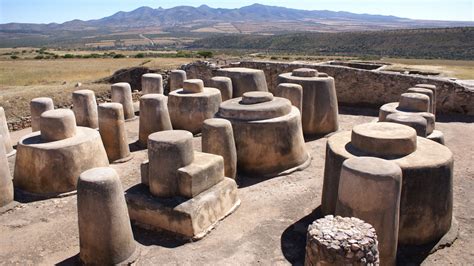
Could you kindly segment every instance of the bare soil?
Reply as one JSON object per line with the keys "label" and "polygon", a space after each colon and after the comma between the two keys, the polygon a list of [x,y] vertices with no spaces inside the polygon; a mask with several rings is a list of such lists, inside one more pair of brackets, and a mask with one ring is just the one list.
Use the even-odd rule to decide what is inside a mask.
{"label": "bare soil", "polygon": [[[148,231],[134,227],[134,236],[141,249],[141,254],[136,263],[142,265],[284,265],[292,264],[301,265],[304,259],[305,237],[307,226],[319,216],[318,208],[320,204],[324,164],[326,137],[308,139],[307,146],[311,153],[313,160],[309,168],[289,175],[270,179],[259,179],[239,178],[239,193],[242,203],[234,213],[218,224],[216,228],[202,240],[191,243],[177,239],[168,234]],[[19,203],[15,208],[0,215],[0,264],[40,264],[44,265],[59,264],[67,265],[76,263],[79,250],[79,245],[76,206],[76,196],[39,200],[17,194],[16,199]],[[474,263],[474,149],[474,117],[450,117],[438,118],[437,128],[444,132],[447,146],[453,151],[455,159],[454,180],[454,215],[459,223],[460,230],[458,239],[453,245],[428,256],[418,255],[412,264],[448,264],[465,265]],[[124,164],[112,165],[120,174],[125,189],[139,182],[139,164],[147,157],[146,150],[134,150],[134,159]],[[340,122],[341,130],[349,130],[355,125],[374,120],[377,112],[373,110],[341,108]],[[138,121],[127,123],[130,144],[137,140]],[[15,140],[30,131],[26,129],[12,134]],[[195,149],[200,150],[200,138],[195,138]],[[11,169],[13,169],[14,158],[10,158]]]}

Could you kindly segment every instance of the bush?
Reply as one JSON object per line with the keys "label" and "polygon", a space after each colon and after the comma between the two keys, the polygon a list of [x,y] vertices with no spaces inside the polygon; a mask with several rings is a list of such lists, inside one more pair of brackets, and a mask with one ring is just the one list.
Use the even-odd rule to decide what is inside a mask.
{"label": "bush", "polygon": [[20,58],[19,57],[15,55],[11,55],[10,58],[15,60],[16,59]]}
{"label": "bush", "polygon": [[37,56],[33,58],[39,60],[41,59],[44,59],[44,56],[40,55],[37,55]]}
{"label": "bush", "polygon": [[135,55],[135,58],[144,58],[145,56],[145,54],[143,53],[139,53]]}
{"label": "bush", "polygon": [[213,57],[213,53],[210,51],[199,51],[196,53],[200,56],[206,58],[204,59],[208,58],[212,58]]}
{"label": "bush", "polygon": [[74,58],[74,55],[72,54],[66,54],[62,57],[66,59]]}
{"label": "bush", "polygon": [[126,56],[122,54],[116,54],[112,57],[115,58],[125,58]]}

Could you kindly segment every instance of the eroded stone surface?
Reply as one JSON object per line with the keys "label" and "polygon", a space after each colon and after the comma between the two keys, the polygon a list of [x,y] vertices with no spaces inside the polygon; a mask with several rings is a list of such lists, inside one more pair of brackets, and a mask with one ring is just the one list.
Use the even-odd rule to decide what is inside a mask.
{"label": "eroded stone surface", "polygon": [[0,208],[12,202],[14,197],[14,191],[12,179],[10,173],[8,161],[5,149],[6,148],[2,145],[3,141],[3,137],[4,136],[0,135]]}
{"label": "eroded stone surface", "polygon": [[261,70],[246,68],[225,68],[217,70],[217,75],[222,76],[228,77],[232,80],[233,90],[232,97],[241,97],[245,92],[254,91],[268,91],[265,75],[263,71]]}
{"label": "eroded stone surface", "polygon": [[111,94],[112,102],[116,102],[122,104],[124,113],[124,117],[126,121],[132,120],[136,118],[134,109],[133,105],[133,101],[132,97],[131,88],[129,83],[122,82],[120,83],[116,83],[111,86]]}
{"label": "eroded stone surface", "polygon": [[222,77],[216,76],[217,77],[212,77],[210,80],[210,87],[212,87],[218,89],[221,93],[222,102],[230,99],[233,98],[233,88],[232,81],[230,78],[226,77]]}
{"label": "eroded stone surface", "polygon": [[173,70],[170,72],[169,79],[170,91],[173,91],[178,89],[183,88],[183,81],[187,79],[187,75],[185,71],[183,70]]}
{"label": "eroded stone surface", "polygon": [[53,110],[54,108],[53,100],[51,98],[45,97],[39,97],[41,98],[36,98],[32,99],[30,103],[31,123],[32,131],[35,132],[40,130],[40,117],[42,113],[46,111]]}
{"label": "eroded stone surface", "polygon": [[4,108],[0,106],[0,133],[3,137],[3,142],[0,142],[1,145],[4,145],[5,150],[8,158],[13,155],[17,152],[13,149],[13,144],[11,140],[6,118]]}
{"label": "eroded stone surface", "polygon": [[408,126],[416,130],[418,136],[422,137],[426,137],[427,135],[427,123],[426,119],[422,117],[422,116],[415,113],[391,113],[393,114],[389,114],[386,118],[386,122],[391,122],[400,124]]}
{"label": "eroded stone surface", "polygon": [[79,126],[89,127],[94,129],[98,129],[98,112],[96,99],[94,91],[90,90],[79,90],[73,92],[72,96],[73,104],[73,110],[76,120],[76,124]]}
{"label": "eroded stone surface", "polygon": [[125,122],[122,105],[118,103],[104,103],[98,106],[99,118],[99,132],[110,162],[115,162],[119,163],[124,162],[132,158],[129,147],[127,133],[125,127]]}
{"label": "eroded stone surface", "polygon": [[157,94],[163,94],[163,79],[162,75],[154,73],[148,73],[143,75],[142,75],[141,79],[142,89],[142,93],[144,94],[148,94],[152,93]]}

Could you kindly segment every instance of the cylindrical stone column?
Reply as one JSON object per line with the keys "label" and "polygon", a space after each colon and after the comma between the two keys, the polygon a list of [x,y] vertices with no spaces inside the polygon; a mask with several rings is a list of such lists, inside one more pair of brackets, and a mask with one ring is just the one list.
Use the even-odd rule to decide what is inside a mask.
{"label": "cylindrical stone column", "polygon": [[215,118],[205,120],[203,125],[202,132],[202,151],[208,153],[219,155],[224,158],[224,164],[225,176],[234,179],[236,178],[237,168],[237,155],[235,142],[233,132],[232,126],[231,122],[225,119]]}
{"label": "cylindrical stone column", "polygon": [[233,90],[232,81],[230,78],[226,77],[217,76],[210,79],[210,87],[217,88],[221,93],[222,102],[231,99],[233,96]]}
{"label": "cylindrical stone column", "polygon": [[[6,206],[8,204],[13,201],[14,196],[14,192],[12,178],[10,174],[9,166],[7,157],[4,145],[0,145],[0,207]],[[3,143],[3,137],[4,136],[0,135],[0,144]]]}
{"label": "cylindrical stone column", "polygon": [[429,112],[430,100],[428,96],[423,94],[417,93],[404,93],[400,95],[399,108],[404,111],[415,112]]}
{"label": "cylindrical stone column", "polygon": [[121,183],[117,173],[114,169],[106,167],[89,169],[82,173],[79,177],[77,188],[77,200],[78,216],[80,251],[80,258],[83,263],[87,265],[108,265],[127,264],[131,256],[134,254],[137,247],[134,240],[127,207]]}
{"label": "cylindrical stone column", "polygon": [[0,133],[3,137],[3,141],[1,143],[0,141],[0,145],[4,145],[5,151],[7,155],[7,157],[9,157],[15,154],[16,152],[13,148],[12,142],[11,140],[9,131],[6,117],[5,112],[3,107],[0,107]]}
{"label": "cylindrical stone column", "polygon": [[46,111],[53,110],[54,108],[53,100],[50,98],[45,97],[41,97],[39,98],[35,98],[31,100],[30,105],[31,120],[32,132],[35,132],[40,130],[40,117],[42,113]]}
{"label": "cylindrical stone column", "polygon": [[169,75],[169,83],[170,91],[173,91],[178,89],[183,88],[183,82],[187,79],[187,75],[185,71],[183,70],[172,70]]}
{"label": "cylindrical stone column", "polygon": [[79,90],[72,93],[73,106],[73,110],[76,120],[77,125],[90,128],[97,129],[99,125],[98,120],[98,112],[96,99],[95,94],[92,90]]}
{"label": "cylindrical stone column", "polygon": [[418,93],[423,94],[429,97],[430,99],[429,112],[433,113],[434,115],[434,103],[435,105],[434,98],[434,93],[433,91],[429,89],[423,88],[413,87],[415,88],[410,88],[406,91],[408,92],[411,93]]}
{"label": "cylindrical stone column", "polygon": [[293,106],[297,107],[301,113],[303,109],[303,88],[301,85],[293,83],[281,83],[275,88],[274,93],[274,95],[278,97],[282,97],[288,99],[289,99]]}
{"label": "cylindrical stone column", "polygon": [[126,121],[132,120],[136,118],[134,110],[132,97],[131,88],[129,83],[122,82],[120,83],[116,83],[112,85],[111,90],[111,94],[112,102],[114,102],[121,103],[123,107],[124,117]]}
{"label": "cylindrical stone column", "polygon": [[140,97],[140,105],[139,128],[139,144],[143,147],[147,147],[148,140],[148,136],[153,133],[166,130],[173,130],[168,110],[167,101],[167,97],[162,94],[148,94]]}
{"label": "cylindrical stone column", "polygon": [[41,116],[40,120],[40,124],[41,138],[46,141],[57,141],[73,137],[76,133],[76,120],[74,114],[71,110],[67,109],[57,109],[44,112]]}
{"label": "cylindrical stone column", "polygon": [[178,169],[192,163],[194,159],[193,144],[193,136],[190,132],[181,130],[170,130],[153,133],[149,137],[148,146],[149,168],[149,185],[151,194],[158,197],[172,197],[177,195],[177,183],[176,174]]}
{"label": "cylindrical stone column", "polygon": [[162,75],[154,73],[149,73],[142,75],[141,80],[142,87],[142,91],[143,95],[152,93],[157,94],[163,94],[163,80]]}
{"label": "cylindrical stone column", "polygon": [[322,265],[379,265],[379,259],[377,235],[374,228],[369,224],[357,218],[343,217],[330,215],[317,220],[308,227],[306,247],[305,266]]}
{"label": "cylindrical stone column", "polygon": [[386,117],[385,122],[391,122],[406,125],[411,127],[416,130],[418,136],[425,137],[427,136],[427,120],[422,116],[416,113],[408,113],[402,112],[404,113],[393,113],[389,115]]}
{"label": "cylindrical stone column", "polygon": [[437,87],[435,85],[429,84],[416,84],[415,87],[429,89],[433,91],[433,114],[437,115],[436,114],[437,96]]}
{"label": "cylindrical stone column", "polygon": [[122,105],[118,103],[104,103],[99,105],[98,111],[99,115],[99,130],[108,158],[110,162],[121,163],[130,160],[132,157],[130,152],[124,118]]}
{"label": "cylindrical stone column", "polygon": [[396,163],[386,160],[373,157],[356,157],[345,160],[343,164],[339,183],[338,198],[335,215],[346,217],[356,217],[370,223],[376,230],[379,242],[380,259],[381,265],[395,265],[397,252],[400,205],[400,199],[402,184],[402,170]]}

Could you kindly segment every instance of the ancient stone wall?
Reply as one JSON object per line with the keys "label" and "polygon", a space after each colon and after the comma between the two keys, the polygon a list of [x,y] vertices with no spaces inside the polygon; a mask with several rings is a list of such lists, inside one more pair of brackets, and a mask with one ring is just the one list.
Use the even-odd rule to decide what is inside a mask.
{"label": "ancient stone wall", "polygon": [[[269,90],[272,91],[278,85],[277,80],[278,75],[286,72],[290,72],[294,69],[304,67],[316,69],[329,75],[334,77],[336,82],[336,87],[339,104],[344,105],[372,107],[378,107],[389,102],[395,102],[399,100],[400,94],[404,93],[408,88],[420,83],[428,83],[436,85],[439,89],[437,103],[439,113],[454,113],[474,115],[474,88],[467,87],[455,81],[444,78],[403,74],[385,71],[359,69],[336,65],[324,64],[267,62],[259,61],[244,61],[231,64],[232,67],[245,67],[264,70]],[[182,69],[187,71],[188,77],[203,79],[206,85],[215,72],[219,68],[212,64],[205,62],[198,62],[183,66]]]}

